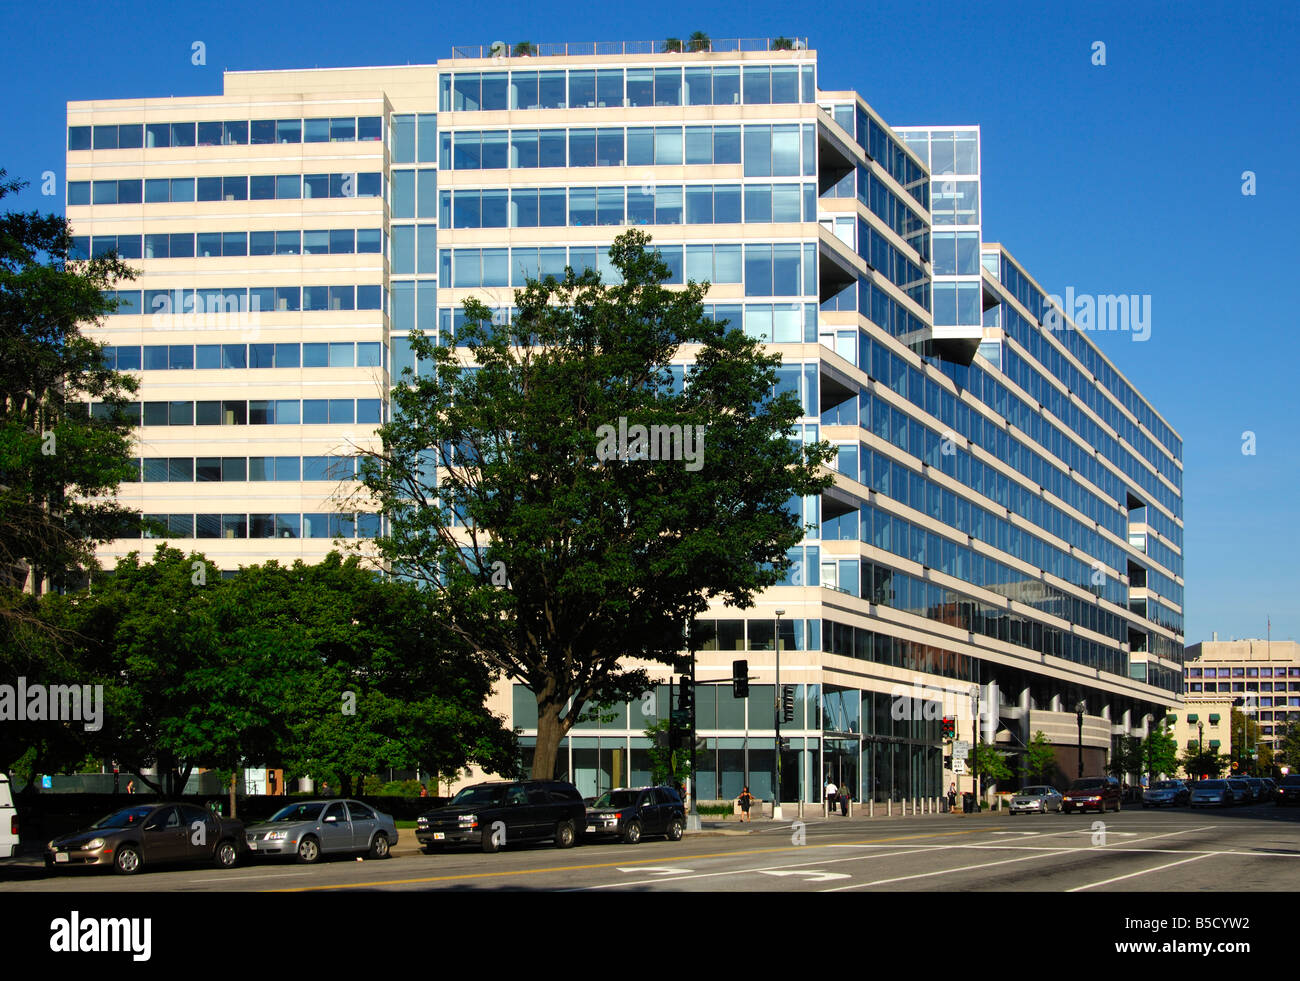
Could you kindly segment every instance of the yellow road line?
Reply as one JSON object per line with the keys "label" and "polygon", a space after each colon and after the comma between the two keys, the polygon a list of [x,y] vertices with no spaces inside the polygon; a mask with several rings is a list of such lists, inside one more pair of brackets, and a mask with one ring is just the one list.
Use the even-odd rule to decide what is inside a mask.
{"label": "yellow road line", "polygon": [[798,851],[805,852],[813,848],[830,848],[851,845],[878,844],[983,833],[986,829],[980,829],[861,840],[857,841],[746,850],[685,856],[679,858],[659,857],[567,866],[471,873],[355,883],[319,885],[266,890],[270,892],[296,892],[372,888],[386,886],[532,875],[640,865],[660,865],[670,862],[683,862],[704,859]]}

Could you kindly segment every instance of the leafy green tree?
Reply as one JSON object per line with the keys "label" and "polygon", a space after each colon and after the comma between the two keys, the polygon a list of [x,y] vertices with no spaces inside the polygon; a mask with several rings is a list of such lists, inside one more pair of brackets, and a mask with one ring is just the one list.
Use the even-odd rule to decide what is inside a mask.
{"label": "leafy green tree", "polygon": [[1036,731],[1024,750],[1018,770],[1021,776],[1039,782],[1049,782],[1054,779],[1056,770],[1058,769],[1055,748],[1050,744],[1044,732]]}
{"label": "leafy green tree", "polygon": [[[385,559],[438,594],[449,630],[536,695],[539,731],[531,770],[537,777],[553,774],[559,744],[587,705],[623,702],[650,687],[646,670],[626,667],[627,660],[674,664],[688,622],[715,598],[743,609],[758,592],[780,581],[805,530],[790,501],[828,487],[829,445],[806,446],[788,437],[803,409],[793,392],[774,394],[780,355],[766,355],[758,342],[703,316],[706,283],[667,290],[668,269],[640,230],[621,234],[609,252],[616,282],[607,286],[593,270],[534,282],[515,292],[516,318],[506,327],[493,326],[488,308],[468,300],[455,348],[412,335],[422,369],[393,390],[393,421],[381,427],[382,456],[361,461],[363,485],[390,521],[391,534],[376,541]],[[695,356],[686,387],[674,382],[669,365],[687,344]],[[478,367],[463,367],[456,350],[466,347]],[[646,433],[664,436],[650,453]]]}
{"label": "leafy green tree", "polygon": [[710,50],[711,44],[711,40],[708,34],[703,31],[696,31],[692,33],[688,40],[688,50],[692,52],[706,52]]}
{"label": "leafy green tree", "polygon": [[1186,749],[1183,753],[1180,763],[1183,770],[1188,778],[1198,778],[1204,775],[1214,779],[1220,776],[1230,767],[1231,760],[1228,756],[1219,754],[1211,750]]}
{"label": "leafy green tree", "polygon": [[1142,772],[1147,773],[1154,779],[1160,774],[1173,775],[1179,768],[1177,747],[1172,732],[1161,724],[1153,725],[1141,746]]}
{"label": "leafy green tree", "polygon": [[979,780],[979,789],[981,800],[988,787],[999,781],[1009,779],[1014,775],[1004,752],[989,744],[981,742],[972,748],[968,765],[973,766]]}
{"label": "leafy green tree", "polygon": [[683,786],[691,773],[691,758],[690,747],[684,746],[672,750],[668,743],[670,719],[660,719],[646,728],[644,734],[650,742],[648,752],[651,774],[651,782],[657,785]]}
{"label": "leafy green tree", "polygon": [[1300,772],[1300,721],[1292,721],[1287,724],[1277,746],[1275,762],[1288,765],[1293,772]]}
{"label": "leafy green tree", "polygon": [[1274,754],[1271,746],[1261,740],[1261,729],[1255,718],[1234,706],[1231,710],[1231,744],[1230,757],[1239,763],[1239,772],[1243,774],[1266,773],[1271,769],[1274,761]]}
{"label": "leafy green tree", "polygon": [[[0,625],[9,628],[0,655],[20,672],[26,665],[13,663],[16,651],[24,651],[30,634],[16,630],[13,621],[39,626],[36,608],[22,597],[79,581],[94,567],[94,545],[117,539],[138,515],[117,503],[112,496],[121,482],[133,479],[133,424],[123,412],[128,395],[136,390],[135,379],[104,368],[103,346],[80,331],[117,307],[100,292],[136,275],[113,254],[84,261],[70,260],[71,239],[66,219],[52,214],[7,212],[0,216]],[[21,189],[26,183],[8,179],[0,168],[0,199]],[[89,402],[104,402],[107,412],[92,415],[84,409]]]}
{"label": "leafy green tree", "polygon": [[1130,774],[1138,773],[1144,770],[1145,760],[1142,754],[1143,744],[1141,738],[1130,736],[1123,736],[1118,739],[1113,747],[1106,768],[1107,772],[1113,776],[1124,777]]}

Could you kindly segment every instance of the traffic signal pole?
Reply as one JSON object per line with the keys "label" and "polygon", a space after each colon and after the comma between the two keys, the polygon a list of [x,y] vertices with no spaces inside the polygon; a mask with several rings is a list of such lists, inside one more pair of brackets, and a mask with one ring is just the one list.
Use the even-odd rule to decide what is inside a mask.
{"label": "traffic signal pole", "polygon": [[783,610],[776,610],[775,656],[774,716],[775,728],[775,739],[773,771],[773,806],[772,819],[776,821],[784,820],[780,801],[781,793],[780,787],[781,765],[781,725],[783,710],[783,693],[780,681],[780,658],[781,646],[780,623]]}

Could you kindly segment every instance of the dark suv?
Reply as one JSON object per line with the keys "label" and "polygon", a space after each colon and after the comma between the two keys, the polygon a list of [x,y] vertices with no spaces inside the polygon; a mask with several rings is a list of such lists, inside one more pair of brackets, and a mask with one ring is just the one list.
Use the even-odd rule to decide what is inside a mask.
{"label": "dark suv", "polygon": [[568,848],[579,842],[585,825],[585,808],[582,796],[572,784],[563,781],[527,780],[515,782],[498,782],[473,785],[458,792],[447,805],[430,810],[417,818],[416,837],[427,854],[436,853],[448,844],[478,843],[484,852],[495,853],[505,846],[525,841],[552,840],[558,848]]}
{"label": "dark suv", "polygon": [[676,790],[667,786],[611,790],[600,796],[586,811],[586,830],[589,835],[616,835],[628,844],[636,844],[642,837],[662,835],[672,842],[681,839],[685,821],[684,805]]}
{"label": "dark suv", "polygon": [[1300,775],[1292,774],[1284,777],[1279,784],[1275,793],[1275,802],[1276,806],[1282,806],[1300,803]]}

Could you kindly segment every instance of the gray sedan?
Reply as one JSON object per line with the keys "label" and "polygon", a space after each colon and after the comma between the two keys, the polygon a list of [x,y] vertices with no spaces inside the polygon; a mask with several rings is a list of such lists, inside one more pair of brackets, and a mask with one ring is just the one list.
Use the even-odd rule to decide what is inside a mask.
{"label": "gray sedan", "polygon": [[1051,811],[1061,812],[1063,797],[1054,787],[1044,785],[1025,787],[1012,796],[1009,809],[1011,814],[1024,812],[1029,813],[1047,813]]}
{"label": "gray sedan", "polygon": [[392,817],[358,801],[336,799],[296,802],[284,807],[265,822],[249,826],[244,833],[250,854],[273,856],[295,855],[299,862],[309,864],[318,861],[322,855],[364,853],[374,858],[386,858],[398,838],[398,831]]}

